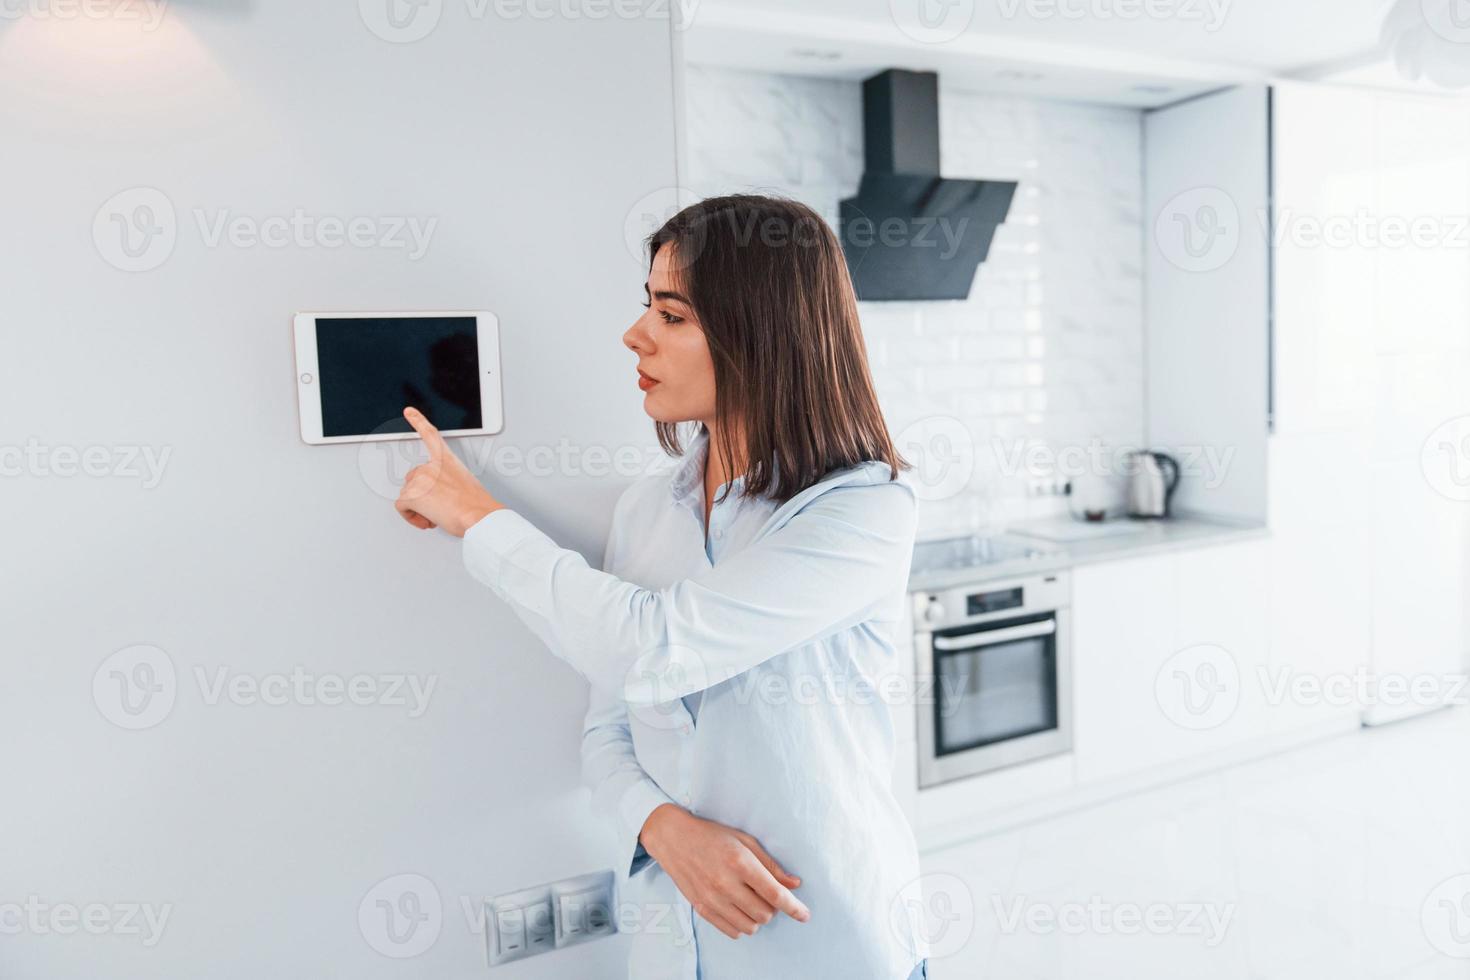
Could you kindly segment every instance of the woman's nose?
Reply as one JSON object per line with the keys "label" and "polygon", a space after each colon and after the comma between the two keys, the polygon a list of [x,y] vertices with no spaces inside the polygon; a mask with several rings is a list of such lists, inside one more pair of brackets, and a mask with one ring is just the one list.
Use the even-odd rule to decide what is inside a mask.
{"label": "woman's nose", "polygon": [[643,317],[631,324],[623,336],[622,340],[626,347],[640,354],[652,353],[653,343],[651,336],[643,324]]}

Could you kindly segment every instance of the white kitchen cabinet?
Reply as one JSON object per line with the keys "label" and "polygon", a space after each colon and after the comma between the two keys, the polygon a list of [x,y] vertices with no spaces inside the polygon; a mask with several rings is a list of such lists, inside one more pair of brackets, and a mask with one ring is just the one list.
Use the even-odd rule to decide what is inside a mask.
{"label": "white kitchen cabinet", "polygon": [[1155,697],[1155,677],[1172,648],[1173,558],[1167,555],[1080,566],[1073,571],[1072,627],[1073,631],[1074,755],[1079,782],[1106,778],[1168,761],[1177,751],[1170,743],[1174,728],[1159,711]]}
{"label": "white kitchen cabinet", "polygon": [[[1219,692],[1220,706],[1200,715],[1198,728],[1190,731],[1185,745],[1192,754],[1219,750],[1262,737],[1269,729],[1262,679],[1269,655],[1270,541],[1253,541],[1177,552],[1176,562],[1175,646],[1179,651],[1214,648],[1215,654],[1198,658],[1197,664],[1211,664],[1223,659],[1225,667],[1234,667],[1236,689]],[[1200,689],[1208,678],[1197,677],[1191,682]],[[1222,671],[1218,671],[1223,686],[1231,679]],[[1192,696],[1202,700],[1202,690]]]}
{"label": "white kitchen cabinet", "polygon": [[1350,231],[1356,215],[1371,213],[1374,191],[1374,138],[1371,126],[1362,124],[1373,108],[1361,90],[1305,83],[1284,83],[1273,86],[1273,209],[1271,227],[1274,266],[1273,405],[1274,432],[1279,435],[1361,428],[1371,415],[1372,366],[1368,358],[1372,348],[1374,297],[1374,256],[1366,241],[1351,234],[1339,240],[1340,230]]}
{"label": "white kitchen cabinet", "polygon": [[[1354,430],[1273,435],[1269,460],[1271,544],[1270,691],[1330,678],[1358,676],[1367,669],[1371,650],[1370,529],[1372,509],[1366,444]],[[1268,710],[1273,732],[1285,736],[1297,731],[1356,725],[1362,708],[1358,700],[1320,697],[1277,697]]]}
{"label": "white kitchen cabinet", "polygon": [[1091,783],[1178,763],[1206,762],[1216,753],[1264,736],[1270,731],[1259,681],[1268,653],[1268,541],[1255,540],[1080,567],[1073,574],[1073,621],[1076,730],[1074,753],[1078,783]]}
{"label": "white kitchen cabinet", "polygon": [[[1470,533],[1456,486],[1436,487],[1429,462],[1440,463],[1440,481],[1470,465],[1470,453],[1457,436],[1435,443],[1442,425],[1470,414],[1470,232],[1461,225],[1470,208],[1470,110],[1459,100],[1289,82],[1273,89],[1276,230],[1274,359],[1276,432],[1271,445],[1270,522],[1276,540],[1277,594],[1273,596],[1273,660],[1340,686],[1344,674],[1365,673],[1390,680],[1434,678],[1464,670],[1470,639],[1465,620]],[[1277,728],[1329,718],[1340,705],[1323,701],[1276,713]],[[1425,710],[1413,701],[1368,708],[1361,717],[1373,724]],[[1448,452],[1453,460],[1421,461],[1425,452]],[[1392,694],[1369,686],[1369,702]],[[1316,229],[1320,237],[1302,238],[1300,229]]]}
{"label": "white kitchen cabinet", "polygon": [[[1417,459],[1406,462],[1375,464],[1371,469],[1375,517],[1372,529],[1371,663],[1377,684],[1364,718],[1374,725],[1429,711],[1455,692],[1446,679],[1465,670],[1465,577],[1466,503],[1448,500],[1426,482]],[[1433,688],[1412,693],[1412,684],[1433,684]]]}

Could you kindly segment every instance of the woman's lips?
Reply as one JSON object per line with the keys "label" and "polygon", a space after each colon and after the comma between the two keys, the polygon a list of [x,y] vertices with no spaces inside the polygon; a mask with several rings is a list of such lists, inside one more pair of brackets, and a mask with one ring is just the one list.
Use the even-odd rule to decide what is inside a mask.
{"label": "woman's lips", "polygon": [[640,371],[638,371],[638,384],[641,390],[647,391],[660,382]]}

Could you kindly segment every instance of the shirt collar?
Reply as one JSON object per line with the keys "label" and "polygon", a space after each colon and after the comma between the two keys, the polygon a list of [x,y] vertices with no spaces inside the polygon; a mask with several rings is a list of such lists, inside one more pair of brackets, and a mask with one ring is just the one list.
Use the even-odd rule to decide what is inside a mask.
{"label": "shirt collar", "polygon": [[[671,495],[676,503],[692,503],[703,487],[703,475],[709,449],[709,434],[707,428],[701,426],[695,436],[691,439],[673,472],[670,484]],[[746,476],[742,474],[729,481],[731,497],[742,496]]]}

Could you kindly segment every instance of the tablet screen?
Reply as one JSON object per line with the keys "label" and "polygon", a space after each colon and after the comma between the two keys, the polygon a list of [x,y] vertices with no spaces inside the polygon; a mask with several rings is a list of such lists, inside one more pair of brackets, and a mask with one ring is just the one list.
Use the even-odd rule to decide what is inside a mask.
{"label": "tablet screen", "polygon": [[401,413],[406,405],[418,408],[435,426],[445,431],[482,427],[476,316],[436,316],[432,317],[374,317],[354,318],[320,317],[315,320],[323,437],[334,437],[412,431]]}

